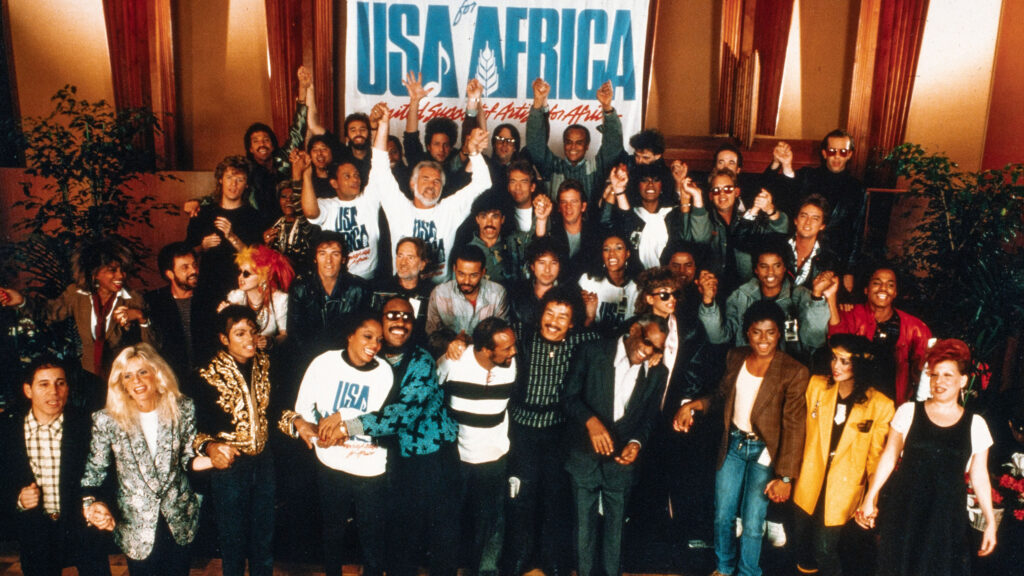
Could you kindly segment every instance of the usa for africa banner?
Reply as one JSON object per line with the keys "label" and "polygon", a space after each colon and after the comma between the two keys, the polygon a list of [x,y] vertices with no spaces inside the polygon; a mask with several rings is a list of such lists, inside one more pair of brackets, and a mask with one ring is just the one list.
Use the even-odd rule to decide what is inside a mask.
{"label": "usa for africa banner", "polygon": [[561,134],[565,127],[576,122],[591,128],[591,156],[600,147],[602,110],[595,93],[606,80],[614,87],[614,106],[621,117],[625,139],[641,129],[643,65],[645,59],[649,0],[393,0],[386,2],[351,0],[347,3],[346,60],[346,113],[369,112],[373,105],[384,100],[394,111],[391,133],[400,135],[407,115],[408,94],[401,82],[409,71],[421,72],[424,86],[433,90],[420,104],[420,128],[433,117],[444,116],[461,123],[464,117],[466,84],[473,76],[481,82],[489,130],[506,121],[517,125],[525,139],[525,124],[533,99],[532,82],[540,76],[550,85],[551,150],[562,153]]}

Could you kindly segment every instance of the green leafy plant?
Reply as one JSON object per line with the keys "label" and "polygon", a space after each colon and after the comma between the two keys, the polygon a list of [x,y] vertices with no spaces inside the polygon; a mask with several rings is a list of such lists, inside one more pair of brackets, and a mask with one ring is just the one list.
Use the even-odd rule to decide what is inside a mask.
{"label": "green leafy plant", "polygon": [[994,367],[1000,364],[1008,337],[1019,331],[1024,317],[1024,255],[1021,251],[1021,240],[1024,233],[1024,164],[1011,164],[1001,169],[972,172],[959,171],[953,161],[943,155],[929,155],[917,144],[901,144],[889,156],[897,174],[908,179],[910,196],[924,202],[924,216],[906,242],[903,256],[897,261],[906,271],[911,271],[909,296],[917,300],[922,309],[933,312],[926,319],[936,336],[961,338],[971,346],[977,359]]}
{"label": "green leafy plant", "polygon": [[[152,220],[156,214],[178,214],[177,208],[137,188],[141,176],[154,173],[161,181],[174,177],[156,173],[152,139],[160,130],[159,118],[147,109],[116,109],[103,100],[92,102],[78,98],[76,87],[67,85],[52,97],[53,109],[47,116],[26,118],[9,135],[24,153],[27,174],[36,178],[21,183],[24,197],[13,205],[27,212],[27,217],[12,226],[18,241],[4,245],[2,256],[7,271],[22,273],[28,293],[52,299],[72,283],[71,255],[79,244],[106,238],[117,238],[141,260],[151,252],[132,231],[140,226],[152,227]],[[59,341],[68,334],[47,337],[47,331],[24,329],[19,331],[22,356],[31,355],[31,349],[50,350],[63,348]]]}

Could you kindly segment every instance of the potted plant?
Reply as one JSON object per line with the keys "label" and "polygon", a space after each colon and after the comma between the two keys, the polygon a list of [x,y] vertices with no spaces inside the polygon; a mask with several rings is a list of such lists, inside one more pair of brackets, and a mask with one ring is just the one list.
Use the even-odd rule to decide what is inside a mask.
{"label": "potted plant", "polygon": [[1024,164],[1011,164],[1001,169],[972,172],[958,170],[956,164],[941,154],[928,155],[917,144],[901,144],[888,157],[897,175],[906,178],[909,187],[908,196],[924,204],[924,216],[908,238],[897,263],[909,273],[907,295],[920,306],[934,334],[962,339],[970,345],[979,363],[998,373],[1010,337],[1018,333],[1024,317],[1024,269],[1021,242],[1024,225]]}

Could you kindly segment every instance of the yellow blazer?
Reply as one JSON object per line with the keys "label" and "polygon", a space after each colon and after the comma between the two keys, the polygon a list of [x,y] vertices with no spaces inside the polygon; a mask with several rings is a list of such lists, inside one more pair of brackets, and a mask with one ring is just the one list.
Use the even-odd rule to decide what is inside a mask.
{"label": "yellow blazer", "polygon": [[[850,519],[860,502],[869,480],[875,471],[884,446],[894,412],[894,402],[874,389],[868,388],[866,401],[852,406],[828,474],[827,488],[824,501],[824,522],[826,526],[841,526]],[[838,386],[828,387],[828,377],[817,375],[812,377],[806,390],[807,419],[803,461],[794,492],[794,503],[807,513],[812,514],[824,484],[824,474],[828,457],[838,392]]]}

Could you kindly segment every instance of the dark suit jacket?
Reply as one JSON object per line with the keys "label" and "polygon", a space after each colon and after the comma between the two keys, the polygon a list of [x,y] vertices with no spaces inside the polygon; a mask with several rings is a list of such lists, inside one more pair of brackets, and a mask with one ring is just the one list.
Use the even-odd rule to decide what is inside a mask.
{"label": "dark suit jacket", "polygon": [[[23,542],[34,537],[32,525],[44,517],[42,503],[36,508],[25,511],[17,511],[17,499],[21,489],[36,481],[31,469],[25,443],[24,426],[26,411],[17,410],[3,416],[0,426],[0,440],[3,453],[3,474],[0,474],[2,506],[6,515],[15,519],[19,540]],[[69,408],[65,410],[61,447],[60,488],[61,522],[67,522],[77,529],[85,530],[84,516],[81,512],[81,480],[88,455],[91,433],[91,422],[88,416]]]}
{"label": "dark suit jacket", "polygon": [[[186,382],[192,367],[189,362],[186,344],[184,329],[178,307],[174,300],[170,286],[166,286],[146,293],[144,297],[149,309],[149,317],[158,347],[162,356],[173,369],[180,382]],[[193,308],[192,337],[193,346],[197,342],[195,338],[195,321],[197,314]],[[193,307],[196,300],[193,298]]]}
{"label": "dark suit jacket", "polygon": [[[765,441],[775,474],[795,478],[799,475],[802,460],[805,436],[806,412],[805,392],[809,379],[809,372],[803,364],[779,350],[775,355],[765,375],[751,411],[752,431]],[[723,405],[724,432],[718,459],[718,468],[722,466],[728,447],[728,436],[732,421],[737,377],[745,361],[752,351],[749,346],[731,349],[727,355],[725,372],[715,395],[714,403]]]}
{"label": "dark suit jacket", "polygon": [[[581,484],[599,485],[614,488],[624,488],[633,482],[633,466],[622,466],[613,459],[633,439],[644,445],[653,429],[667,375],[667,369],[660,365],[643,371],[627,403],[623,417],[617,421],[613,420],[614,408],[615,370],[613,364],[620,337],[582,343],[576,350],[569,373],[565,381],[564,408],[571,421],[568,434],[570,453],[566,468]],[[585,423],[594,415],[599,419],[611,435],[615,448],[613,456],[603,456],[594,452]]]}

